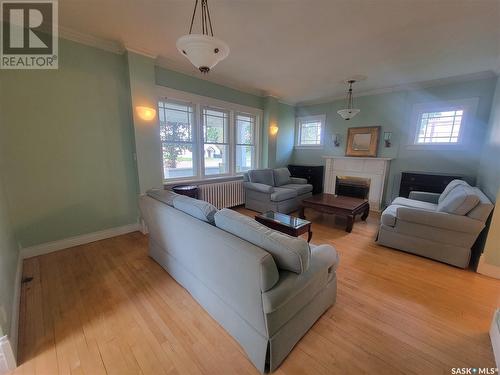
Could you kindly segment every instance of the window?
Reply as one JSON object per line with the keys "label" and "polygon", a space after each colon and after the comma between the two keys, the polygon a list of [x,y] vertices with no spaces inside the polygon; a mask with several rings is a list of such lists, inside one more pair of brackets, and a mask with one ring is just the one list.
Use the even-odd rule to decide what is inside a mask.
{"label": "window", "polygon": [[318,116],[313,116],[301,117],[297,118],[296,133],[296,147],[321,147],[323,144],[324,131],[325,123],[325,115],[320,115]]}
{"label": "window", "polygon": [[446,146],[451,147],[463,144],[466,139],[467,126],[468,118],[473,115],[477,106],[477,100],[471,99],[469,100],[429,103],[415,105],[412,121],[415,129],[410,143],[414,146],[429,147],[436,146]]}
{"label": "window", "polygon": [[208,108],[204,108],[202,117],[204,141],[204,163],[205,175],[217,175],[229,173],[229,115],[228,111]]}
{"label": "window", "polygon": [[195,177],[195,168],[193,155],[194,147],[193,108],[191,104],[184,104],[171,101],[159,101],[160,134],[162,143],[164,179]]}
{"label": "window", "polygon": [[198,180],[210,178],[233,176],[258,167],[259,125],[262,114],[260,110],[168,89],[160,88],[161,97],[158,102],[158,111],[163,157],[163,175],[165,181]]}
{"label": "window", "polygon": [[238,113],[236,116],[236,156],[235,158],[236,172],[244,172],[252,169],[255,164],[255,126],[256,120],[255,116]]}

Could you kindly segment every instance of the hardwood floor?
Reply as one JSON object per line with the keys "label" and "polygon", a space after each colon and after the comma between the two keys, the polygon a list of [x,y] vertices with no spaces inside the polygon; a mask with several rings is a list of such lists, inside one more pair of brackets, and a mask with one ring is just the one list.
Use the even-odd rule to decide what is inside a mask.
{"label": "hardwood floor", "polygon": [[[34,279],[22,287],[19,356],[22,365],[16,369],[15,374],[163,374],[257,374],[240,347],[163,269],[147,256],[148,238],[138,232],[26,260],[24,264],[23,275]],[[500,281],[432,261],[379,246],[374,243],[379,218],[372,214],[365,223],[356,221],[352,233],[345,233],[343,225],[336,225],[333,217],[306,211],[307,217],[313,221],[313,243],[328,243],[336,247],[341,256],[337,301],[301,340],[275,374],[416,374],[451,374],[451,367],[495,367],[488,332],[494,308],[500,304]],[[243,213],[254,215],[250,211],[239,209]]]}

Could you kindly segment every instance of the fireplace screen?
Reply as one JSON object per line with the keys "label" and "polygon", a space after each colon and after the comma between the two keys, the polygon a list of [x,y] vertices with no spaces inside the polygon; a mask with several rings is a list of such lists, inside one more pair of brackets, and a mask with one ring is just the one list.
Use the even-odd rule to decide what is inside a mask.
{"label": "fireplace screen", "polygon": [[336,180],[335,195],[355,197],[367,200],[370,186],[370,179],[358,177],[348,176],[336,176]]}

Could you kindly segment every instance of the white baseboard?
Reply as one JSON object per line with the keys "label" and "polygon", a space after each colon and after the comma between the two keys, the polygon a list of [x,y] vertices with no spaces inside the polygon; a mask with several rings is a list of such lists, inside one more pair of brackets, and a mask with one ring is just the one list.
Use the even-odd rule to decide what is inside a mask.
{"label": "white baseboard", "polygon": [[13,351],[11,345],[7,336],[2,336],[4,337],[0,337],[0,374],[5,374],[15,369],[16,367],[16,362]]}
{"label": "white baseboard", "polygon": [[500,266],[493,265],[489,264],[484,261],[484,257],[485,256],[481,255],[478,266],[477,271],[478,273],[495,278],[500,279]]}
{"label": "white baseboard", "polygon": [[500,328],[498,324],[498,318],[500,314],[500,309],[496,309],[491,326],[489,334],[491,339],[494,355],[497,367],[498,368],[500,368]]}
{"label": "white baseboard", "polygon": [[49,253],[56,251],[97,241],[141,230],[142,229],[139,223],[136,223],[108,229],[100,231],[82,235],[71,237],[64,239],[46,243],[29,247],[23,248],[20,251],[22,259],[25,259]]}

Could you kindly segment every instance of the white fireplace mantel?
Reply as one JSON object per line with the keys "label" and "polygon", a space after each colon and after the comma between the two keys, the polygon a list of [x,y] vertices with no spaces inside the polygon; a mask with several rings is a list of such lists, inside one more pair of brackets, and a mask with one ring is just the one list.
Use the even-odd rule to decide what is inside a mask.
{"label": "white fireplace mantel", "polygon": [[389,165],[392,158],[364,157],[327,156],[326,156],[322,157],[326,159],[325,178],[325,182],[324,189],[325,193],[335,194],[336,176],[348,176],[365,178],[370,179],[370,186],[368,198],[371,210],[380,211],[382,206],[382,199],[386,180],[388,175]]}

